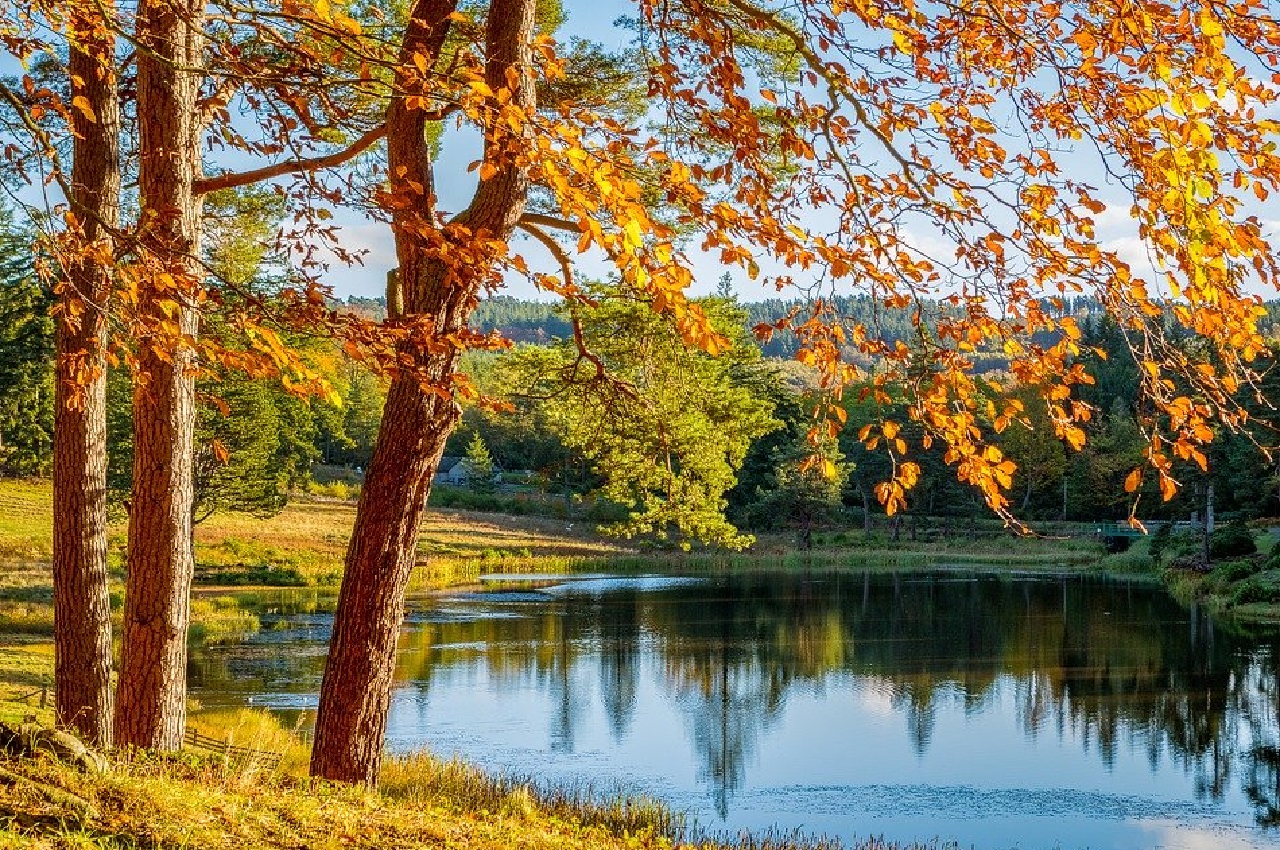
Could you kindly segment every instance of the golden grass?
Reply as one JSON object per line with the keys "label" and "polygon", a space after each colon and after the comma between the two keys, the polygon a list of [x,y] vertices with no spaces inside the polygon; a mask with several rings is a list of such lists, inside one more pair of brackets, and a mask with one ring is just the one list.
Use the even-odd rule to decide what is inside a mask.
{"label": "golden grass", "polygon": [[3,846],[30,848],[110,847],[182,847],[235,850],[255,848],[335,848],[402,848],[447,847],[459,850],[511,848],[570,850],[669,847],[669,842],[655,835],[613,836],[600,827],[583,825],[545,814],[532,805],[510,805],[499,811],[461,812],[447,800],[421,799],[402,805],[372,790],[309,783],[224,765],[218,759],[167,761],[154,759],[117,764],[112,771],[98,775],[77,772],[43,760],[5,761],[2,768],[21,779],[0,785],[0,815],[9,818]]}
{"label": "golden grass", "polygon": [[0,482],[0,564],[48,561],[52,556],[52,490],[50,482],[40,481],[6,480]]}

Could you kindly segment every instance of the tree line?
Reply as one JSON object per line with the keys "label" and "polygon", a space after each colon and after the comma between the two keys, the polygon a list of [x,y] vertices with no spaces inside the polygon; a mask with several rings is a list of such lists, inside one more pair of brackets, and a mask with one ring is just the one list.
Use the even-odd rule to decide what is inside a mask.
{"label": "tree line", "polygon": [[[609,382],[562,380],[575,350],[568,341],[574,323],[562,305],[503,297],[481,301],[473,317],[482,332],[497,331],[517,342],[513,351],[468,354],[464,365],[480,391],[505,403],[503,410],[468,404],[444,454],[463,457],[481,447],[501,469],[533,472],[543,491],[586,496],[617,506],[614,532],[703,545],[742,539],[725,525],[719,537],[708,530],[724,518],[741,531],[796,531],[802,538],[816,529],[864,526],[881,510],[874,489],[891,475],[892,458],[857,438],[862,427],[888,418],[903,421],[903,437],[919,439],[904,402],[859,401],[855,389],[842,402],[848,424],[825,450],[838,475],[807,475],[799,470],[813,455],[807,429],[820,394],[794,363],[770,357],[749,333],[762,316],[781,317],[777,302],[739,304],[734,297],[714,296],[702,301],[735,343],[724,359],[680,351],[678,340],[636,305],[586,315],[595,353],[607,361]],[[315,463],[363,469],[371,458],[387,385],[373,370],[330,347],[326,355],[340,405],[323,400],[303,401],[274,380],[225,371],[199,382],[193,514],[196,523],[220,508],[270,516],[309,483]],[[1076,305],[1094,379],[1079,395],[1097,411],[1078,452],[1056,437],[1026,392],[1027,420],[1005,430],[997,444],[1017,465],[1013,487],[1019,516],[1026,520],[1123,521],[1134,498],[1123,482],[1143,458],[1138,367],[1118,328],[1094,303]],[[0,296],[0,396],[6,401],[0,425],[0,467],[6,475],[48,475],[52,460],[52,323],[46,316],[49,298],[30,267],[31,248],[11,222],[0,237],[11,241]],[[1189,486],[1165,502],[1151,483],[1141,493],[1143,518],[1186,520],[1203,515],[1209,486],[1219,514],[1249,518],[1280,515],[1280,471],[1260,458],[1256,443],[1271,435],[1261,427],[1256,433],[1221,433],[1208,471],[1186,463],[1178,473]],[[980,497],[956,479],[940,448],[912,452],[922,471],[904,510],[915,516],[966,519],[984,512]],[[131,485],[132,415],[124,372],[114,371],[107,384],[107,481],[114,503],[126,502]],[[640,480],[656,467],[640,459],[662,457],[656,468],[697,469],[698,457],[724,460],[717,487],[685,485],[679,502],[637,509],[636,493],[669,491],[669,482]],[[658,340],[675,347],[651,374],[670,384],[627,385],[643,364],[654,367]],[[664,451],[655,443],[607,448],[605,437],[658,441],[659,421],[683,449]],[[700,397],[717,392],[732,393],[719,418]],[[680,511],[703,512],[697,534],[675,518]],[[732,449],[723,442],[729,421],[747,433]],[[375,312],[386,309],[383,298],[343,304]],[[690,432],[685,434],[666,402],[690,416]],[[1277,394],[1269,373],[1261,386],[1263,403]]]}

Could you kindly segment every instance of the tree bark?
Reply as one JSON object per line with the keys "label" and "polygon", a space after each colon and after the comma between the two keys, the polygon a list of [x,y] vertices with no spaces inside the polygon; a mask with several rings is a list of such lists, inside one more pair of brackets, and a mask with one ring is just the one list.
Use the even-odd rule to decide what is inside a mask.
{"label": "tree bark", "polygon": [[138,350],[133,400],[135,454],[130,515],[122,661],[114,727],[117,745],[170,750],[181,747],[185,723],[187,639],[190,587],[194,570],[191,517],[193,500],[194,380],[189,340],[196,335],[198,318],[190,299],[202,282],[198,260],[201,202],[193,187],[200,174],[198,102],[204,7],[202,0],[141,0],[137,16],[137,98],[140,150],[139,183],[142,244],[146,269],[139,285],[139,310],[153,324]]}
{"label": "tree bark", "polygon": [[[78,227],[59,297],[56,321],[55,418],[53,453],[54,503],[53,555],[55,659],[55,712],[58,725],[73,729],[96,748],[112,745],[112,648],[107,563],[106,462],[106,358],[108,305],[111,287],[110,229],[119,223],[121,182],[119,140],[121,122],[115,72],[115,36],[97,20],[73,14],[68,28],[71,42],[69,68],[73,97],[84,97],[88,110],[73,108],[74,129],[72,177],[74,219]],[[105,1],[100,14],[110,15],[113,7]]]}
{"label": "tree bark", "polygon": [[[399,351],[419,368],[400,373],[391,384],[375,449],[361,494],[344,573],[321,693],[311,765],[312,775],[348,782],[375,783],[380,764],[406,586],[414,563],[421,514],[446,440],[458,421],[460,410],[452,400],[423,390],[423,385],[446,388],[455,367],[456,351],[450,344],[426,351],[407,345]],[[411,75],[401,75],[387,113],[388,167],[395,202],[393,218],[406,320],[429,320],[437,337],[462,329],[475,304],[478,288],[489,271],[480,265],[453,266],[442,260],[424,233],[440,230],[434,207],[431,165],[422,107],[410,106]],[[534,106],[530,45],[533,32],[534,0],[494,0],[489,10],[486,40],[486,81],[494,91],[508,86],[507,69],[516,69],[520,81],[512,100],[531,113]],[[498,170],[481,182],[470,205],[452,223],[466,227],[477,239],[507,240],[525,207],[528,188],[524,174],[510,163],[500,133],[486,133],[485,160]],[[401,68],[412,68],[415,53],[433,59],[439,54],[456,0],[418,0],[411,14],[400,56]]]}

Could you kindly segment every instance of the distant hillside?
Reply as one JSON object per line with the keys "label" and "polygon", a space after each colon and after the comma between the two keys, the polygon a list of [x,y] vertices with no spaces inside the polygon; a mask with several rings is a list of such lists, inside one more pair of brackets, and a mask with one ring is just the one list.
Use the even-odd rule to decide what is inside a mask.
{"label": "distant hillside", "polygon": [[546,343],[556,339],[564,339],[572,336],[572,328],[558,303],[520,300],[509,296],[493,296],[482,301],[472,315],[471,325],[481,331],[499,330],[505,337],[515,342]]}
{"label": "distant hillside", "polygon": [[[570,337],[573,331],[559,303],[525,300],[499,295],[482,300],[472,316],[471,326],[483,331],[497,330],[512,341],[540,344]],[[886,342],[909,341],[916,336],[911,320],[912,308],[886,308],[878,300],[865,296],[840,296],[828,303],[850,323],[860,323]],[[767,299],[762,301],[744,303],[748,329],[775,322],[795,309],[799,318],[806,316],[810,302],[799,299]],[[1074,316],[1083,329],[1100,320],[1104,314],[1101,304],[1094,298],[1078,296],[1063,299],[1063,308],[1050,310],[1053,314]],[[791,333],[778,333],[768,342],[760,345],[766,357],[791,359],[800,345]],[[344,303],[347,308],[377,319],[385,317],[385,300],[381,298],[351,298]],[[1264,333],[1272,333],[1280,324],[1280,301],[1266,302],[1267,315],[1262,320]],[[926,314],[936,315],[954,309],[935,301],[925,305]],[[1002,357],[980,358],[988,368],[1002,368]],[[1047,334],[1038,342],[1047,343],[1053,341]]]}

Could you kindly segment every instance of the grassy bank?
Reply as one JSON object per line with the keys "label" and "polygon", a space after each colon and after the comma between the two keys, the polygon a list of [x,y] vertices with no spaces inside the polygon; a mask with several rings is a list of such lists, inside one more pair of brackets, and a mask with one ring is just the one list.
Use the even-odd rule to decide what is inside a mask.
{"label": "grassy bank", "polygon": [[[0,848],[199,848],[236,850],[436,847],[457,850],[666,850],[677,846],[691,850],[833,850],[841,844],[788,837],[745,838],[730,844],[681,840],[668,811],[647,800],[624,799],[601,801],[491,777],[456,762],[442,762],[419,756],[388,762],[379,790],[312,782],[286,772],[269,772],[251,761],[230,763],[219,757],[116,757],[104,773],[85,772],[42,757],[18,759],[0,757]],[[851,850],[943,850],[953,844],[901,845],[872,840],[844,845]]]}

